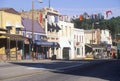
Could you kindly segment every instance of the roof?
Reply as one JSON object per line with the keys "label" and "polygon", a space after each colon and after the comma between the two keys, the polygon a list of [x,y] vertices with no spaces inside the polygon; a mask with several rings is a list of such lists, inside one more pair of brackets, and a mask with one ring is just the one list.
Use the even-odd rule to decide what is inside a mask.
{"label": "roof", "polygon": [[105,45],[99,44],[87,44],[85,45],[94,49],[104,49],[105,47]]}
{"label": "roof", "polygon": [[[23,25],[25,29],[23,30],[28,31],[32,32],[32,19],[24,18],[22,18],[22,25]],[[37,20],[34,20],[34,32],[39,33],[41,33],[45,34],[45,32],[42,27]]]}
{"label": "roof", "polygon": [[14,14],[20,15],[21,14],[14,9],[12,8],[0,8],[0,11],[2,11]]}
{"label": "roof", "polygon": [[6,33],[7,34],[1,33],[0,32],[0,36],[3,36],[10,37],[10,40],[22,40],[31,39],[26,37],[25,37],[21,35],[14,34],[10,34]]}

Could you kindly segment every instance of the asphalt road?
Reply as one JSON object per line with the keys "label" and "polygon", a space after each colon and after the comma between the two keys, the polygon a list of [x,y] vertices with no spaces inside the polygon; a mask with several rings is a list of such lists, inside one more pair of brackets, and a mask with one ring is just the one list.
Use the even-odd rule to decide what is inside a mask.
{"label": "asphalt road", "polygon": [[120,81],[120,60],[114,60],[116,61],[107,62],[109,63],[98,64],[93,66],[82,68],[77,68],[77,69],[73,71],[63,72],[54,72],[46,71],[33,74],[29,75],[21,76],[8,79],[2,80],[3,81]]}

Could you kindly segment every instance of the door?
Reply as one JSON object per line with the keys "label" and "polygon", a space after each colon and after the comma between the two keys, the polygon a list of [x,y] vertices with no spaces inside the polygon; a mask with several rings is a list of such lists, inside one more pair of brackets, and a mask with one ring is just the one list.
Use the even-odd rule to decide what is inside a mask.
{"label": "door", "polygon": [[63,59],[69,59],[69,52],[70,48],[63,48]]}

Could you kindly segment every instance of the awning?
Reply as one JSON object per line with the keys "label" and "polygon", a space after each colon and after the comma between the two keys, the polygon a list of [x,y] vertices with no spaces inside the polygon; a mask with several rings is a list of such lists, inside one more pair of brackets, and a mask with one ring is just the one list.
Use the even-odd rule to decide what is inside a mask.
{"label": "awning", "polygon": [[58,30],[56,31],[60,30],[62,29],[57,25],[58,24],[54,25],[53,22],[51,26],[48,22],[48,32],[51,28],[51,30]]}
{"label": "awning", "polygon": [[0,31],[8,31],[6,29],[0,28]]}
{"label": "awning", "polygon": [[43,41],[35,41],[34,43],[38,45],[51,47],[59,47],[59,44],[57,42],[53,42]]}
{"label": "awning", "polygon": [[35,44],[43,46],[52,46],[54,44],[51,42],[43,41],[45,42],[41,41],[37,41],[36,43],[35,41]]}
{"label": "awning", "polygon": [[62,48],[66,47],[70,48],[71,47],[69,42],[67,40],[63,40],[59,42],[61,48],[62,46]]}
{"label": "awning", "polygon": [[22,40],[31,39],[26,37],[25,37],[21,35],[11,34],[6,34],[8,33],[4,34],[6,33],[0,33],[1,36],[5,36],[10,38],[10,40]]}
{"label": "awning", "polygon": [[12,27],[13,25],[10,21],[6,21],[6,25],[5,23],[6,27]]}
{"label": "awning", "polygon": [[48,23],[48,32],[50,30],[54,30],[55,28],[51,25]]}
{"label": "awning", "polygon": [[87,46],[93,49],[93,50],[100,49],[105,49],[105,46],[100,44],[86,44],[86,46]]}
{"label": "awning", "polygon": [[61,29],[58,25],[57,23],[56,26],[57,30],[61,30]]}
{"label": "awning", "polygon": [[16,23],[16,28],[24,28],[24,26],[22,24],[18,23]]}

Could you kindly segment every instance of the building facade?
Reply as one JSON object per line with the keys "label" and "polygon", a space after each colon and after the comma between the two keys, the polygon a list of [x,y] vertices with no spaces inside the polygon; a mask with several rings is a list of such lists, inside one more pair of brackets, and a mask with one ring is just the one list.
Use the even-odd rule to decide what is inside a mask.
{"label": "building facade", "polygon": [[81,59],[85,58],[85,40],[84,31],[85,30],[81,29],[74,28],[74,50],[75,58],[77,59]]}
{"label": "building facade", "polygon": [[[33,57],[37,59],[43,59],[48,58],[48,49],[51,47],[52,43],[47,41],[47,37],[45,32],[42,27],[38,21],[39,20],[35,20],[33,21],[34,25],[34,31],[32,31],[32,19],[26,18],[22,18],[22,23],[24,27],[22,34],[23,32],[23,36],[27,37],[31,39],[33,38],[33,40],[31,41],[27,40],[25,41],[24,50],[24,57],[25,59],[29,59]],[[33,56],[31,52],[34,52],[34,54]],[[32,34],[33,32],[33,36],[32,38]]]}
{"label": "building facade", "polygon": [[67,22],[63,20],[64,21],[59,21],[59,25],[61,29],[59,33],[59,36],[60,40],[59,38],[60,50],[59,55],[60,59],[74,59],[75,58],[74,53],[74,33],[73,35],[74,31],[74,24],[69,22]]}
{"label": "building facade", "polygon": [[[72,34],[74,29],[74,27],[73,23],[68,22],[67,16],[60,15],[60,13],[56,10],[52,8],[44,8],[41,10],[37,10],[35,11],[35,15],[38,15],[34,18],[37,19],[38,19],[39,23],[42,25],[45,32],[47,36],[47,41],[52,42],[53,42],[53,47],[52,47],[48,50],[50,51],[48,56],[51,58],[54,55],[56,55],[56,58],[59,59],[73,59],[74,57],[74,48],[73,43],[74,35]],[[24,11],[22,15],[24,16],[25,15],[29,13],[27,11],[27,13],[25,12]],[[32,17],[30,16],[25,16],[28,17]],[[30,14],[32,13],[30,12],[29,12]]]}
{"label": "building facade", "polygon": [[6,32],[0,32],[0,39],[1,43],[0,46],[1,44],[0,49],[0,55],[1,59],[6,60],[21,60],[22,50],[22,44],[25,39],[27,39],[27,38],[22,36],[21,29],[22,28],[23,28],[22,24],[21,23],[21,15],[16,11],[12,8],[4,8],[0,9],[0,16],[1,14],[0,19],[0,24],[1,28],[2,28],[6,30]]}

